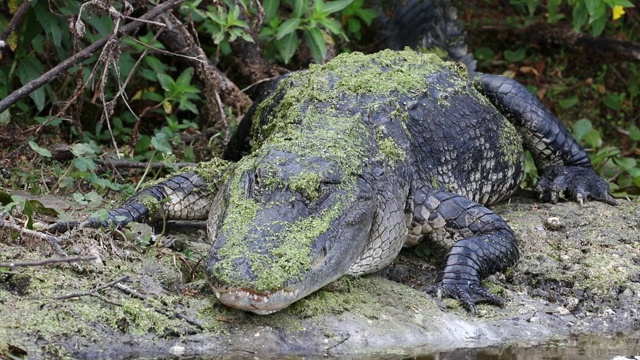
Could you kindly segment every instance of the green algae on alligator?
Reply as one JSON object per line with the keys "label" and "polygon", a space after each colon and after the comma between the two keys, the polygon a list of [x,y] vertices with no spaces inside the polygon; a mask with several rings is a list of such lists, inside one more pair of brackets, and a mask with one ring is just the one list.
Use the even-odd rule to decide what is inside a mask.
{"label": "green algae on alligator", "polygon": [[[211,250],[206,267],[208,278],[222,304],[264,315],[280,310],[347,274],[360,275],[377,271],[390,264],[404,245],[414,245],[425,239],[454,240],[433,288],[438,294],[457,299],[466,308],[474,313],[477,303],[486,302],[502,305],[503,301],[480,284],[485,276],[511,268],[519,258],[515,237],[507,222],[484,206],[509,197],[518,187],[524,168],[524,147],[531,151],[542,175],[538,190],[543,199],[554,202],[562,191],[581,202],[594,199],[613,203],[606,183],[595,174],[586,154],[557,119],[524,87],[510,79],[492,75],[475,74],[471,80],[460,65],[440,60],[436,55],[405,51],[384,51],[371,55],[343,54],[327,64],[281,77],[263,100],[255,104],[245,125],[253,142],[252,152],[234,164],[223,164],[210,176],[202,176],[203,166],[196,172],[186,172],[139,192],[122,207],[111,211],[107,222],[149,221],[150,209],[162,209],[162,219],[206,219]],[[106,223],[91,219],[84,224],[96,226]],[[155,197],[160,206],[148,206]]]}

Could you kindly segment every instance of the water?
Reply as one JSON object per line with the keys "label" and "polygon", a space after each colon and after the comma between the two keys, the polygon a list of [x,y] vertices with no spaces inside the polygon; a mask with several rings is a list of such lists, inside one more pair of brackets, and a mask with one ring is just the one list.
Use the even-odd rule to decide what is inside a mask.
{"label": "water", "polygon": [[549,342],[544,344],[527,347],[511,346],[496,348],[470,349],[462,349],[451,352],[428,355],[418,355],[410,358],[422,360],[456,360],[460,359],[479,360],[501,360],[505,359],[532,360],[542,359],[549,360],[572,359],[636,359],[640,360],[640,333],[612,336],[608,337],[592,335],[575,337]]}

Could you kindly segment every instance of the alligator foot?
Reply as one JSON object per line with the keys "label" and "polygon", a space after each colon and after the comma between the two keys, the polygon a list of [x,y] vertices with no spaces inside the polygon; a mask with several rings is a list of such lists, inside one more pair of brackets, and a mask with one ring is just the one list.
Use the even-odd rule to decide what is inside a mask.
{"label": "alligator foot", "polygon": [[546,202],[557,203],[560,194],[563,193],[583,205],[585,200],[591,199],[604,202],[611,205],[617,205],[616,201],[609,193],[609,187],[607,182],[599,177],[593,169],[574,166],[553,166],[546,169],[540,177],[535,189],[539,194],[540,200]]}
{"label": "alligator foot", "polygon": [[475,315],[477,313],[476,304],[483,303],[487,303],[503,307],[505,302],[498,296],[489,292],[489,291],[480,285],[476,284],[446,284],[441,282],[426,289],[425,291],[430,294],[435,296],[439,299],[445,297],[453,298],[459,301],[467,311]]}
{"label": "alligator foot", "polygon": [[[59,221],[48,226],[47,230],[52,233],[63,233],[78,228],[91,228],[108,227],[111,222],[105,221],[101,221],[94,217],[90,217],[82,221],[68,221],[70,222],[63,221]],[[116,227],[122,227],[125,223],[115,223]]]}

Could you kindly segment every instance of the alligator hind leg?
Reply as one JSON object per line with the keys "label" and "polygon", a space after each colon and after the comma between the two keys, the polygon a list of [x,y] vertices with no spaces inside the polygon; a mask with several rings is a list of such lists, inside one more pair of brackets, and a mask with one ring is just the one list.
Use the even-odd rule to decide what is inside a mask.
{"label": "alligator hind leg", "polygon": [[503,299],[493,294],[480,285],[482,278],[494,273],[504,271],[516,264],[519,258],[519,254],[513,232],[504,220],[487,208],[464,197],[445,191],[424,187],[414,194],[413,220],[410,232],[427,234],[442,228],[448,232],[462,235],[462,239],[454,243],[445,258],[435,285],[426,291],[457,299],[469,311],[475,314],[475,304],[485,302],[503,306]]}
{"label": "alligator hind leg", "polygon": [[616,203],[609,193],[608,184],[596,174],[586,153],[569,132],[555,116],[541,104],[537,98],[521,84],[512,79],[497,75],[480,74],[475,78],[480,90],[512,123],[521,134],[526,149],[532,153],[536,166],[541,174],[536,190],[543,201],[557,202],[559,194],[564,192],[581,203],[585,200],[592,199],[615,205]]}

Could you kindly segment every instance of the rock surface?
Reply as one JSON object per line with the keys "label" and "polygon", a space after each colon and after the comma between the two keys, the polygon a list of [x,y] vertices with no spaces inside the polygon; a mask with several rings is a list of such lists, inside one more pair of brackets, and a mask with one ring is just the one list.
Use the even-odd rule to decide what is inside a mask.
{"label": "rock surface", "polygon": [[[112,237],[103,231],[79,230],[61,239],[61,246],[70,255],[98,255],[98,261],[80,264],[81,270],[66,263],[34,267],[0,268],[0,355],[28,353],[29,358],[59,357],[92,358],[172,357],[176,355],[272,358],[288,355],[322,356],[347,354],[351,357],[378,355],[416,355],[463,348],[516,345],[527,346],[576,334],[598,334],[629,333],[640,329],[640,203],[623,200],[615,207],[593,202],[583,205],[567,202],[554,205],[537,203],[527,194],[521,194],[508,202],[492,208],[508,221],[517,235],[522,256],[520,263],[506,275],[491,276],[484,284],[507,300],[504,309],[482,304],[478,316],[470,316],[453,300],[437,300],[419,291],[433,280],[445,249],[433,244],[426,244],[404,251],[395,263],[381,273],[361,278],[344,278],[281,312],[265,317],[228,309],[216,301],[203,277],[202,265],[209,249],[201,232],[165,236],[159,243],[149,245],[145,227],[135,228],[140,233],[114,233]],[[47,243],[3,230],[0,234],[0,262],[35,261],[55,256]],[[82,294],[124,276],[128,279],[90,294]],[[52,298],[74,293],[81,296],[58,300]]]}

